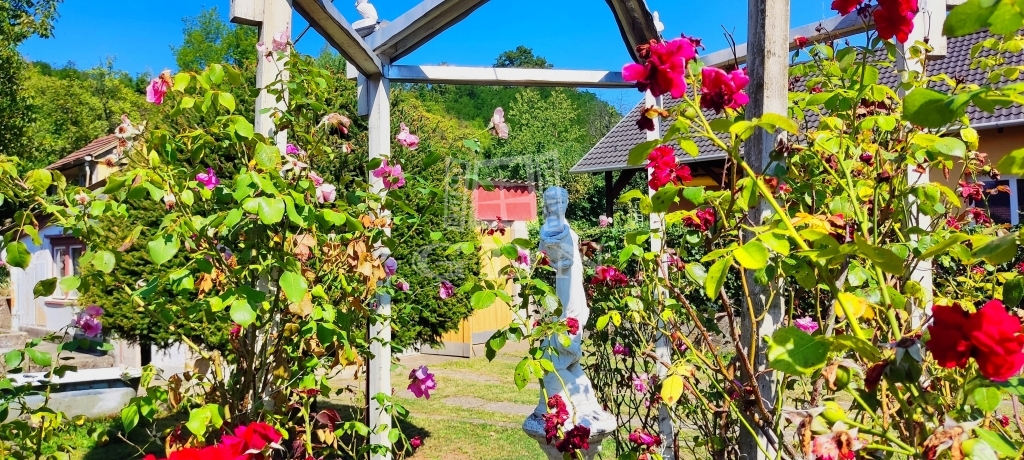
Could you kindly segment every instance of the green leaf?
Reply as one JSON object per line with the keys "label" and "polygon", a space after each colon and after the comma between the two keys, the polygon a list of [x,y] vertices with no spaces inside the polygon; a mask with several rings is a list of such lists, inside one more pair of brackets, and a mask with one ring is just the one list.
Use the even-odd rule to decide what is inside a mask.
{"label": "green leaf", "polygon": [[306,279],[301,275],[291,271],[285,271],[280,278],[279,283],[289,301],[295,303],[302,301],[308,290],[308,284]]}
{"label": "green leaf", "polygon": [[998,163],[997,168],[1002,174],[1024,175],[1024,148],[1017,149],[1004,156]]}
{"label": "green leaf", "polygon": [[60,280],[58,284],[62,292],[67,293],[77,290],[81,284],[81,278],[78,276],[66,276]]}
{"label": "green leaf", "polygon": [[263,170],[271,172],[276,172],[280,169],[281,159],[281,155],[280,151],[277,147],[263,143],[258,143],[255,149],[255,161]]}
{"label": "green leaf", "polygon": [[53,175],[49,170],[38,169],[29,172],[26,176],[25,183],[27,185],[38,195],[43,195],[47,189],[53,182]]}
{"label": "green leaf", "polygon": [[187,87],[190,82],[191,78],[190,74],[186,72],[180,72],[174,76],[172,90],[177,91],[183,91]]}
{"label": "green leaf", "polygon": [[764,113],[759,119],[757,125],[772,133],[777,129],[781,129],[795,135],[798,131],[798,126],[795,121],[785,116],[773,113]]}
{"label": "green leaf", "polygon": [[236,104],[235,100],[232,94],[225,92],[220,92],[218,95],[218,101],[220,105],[227,109],[229,112],[233,112],[235,110]]}
{"label": "green leaf", "polygon": [[992,412],[999,406],[1001,399],[1001,393],[998,388],[982,386],[974,389],[971,394],[976,406],[977,407],[987,414]]}
{"label": "green leaf", "polygon": [[682,193],[682,197],[694,205],[699,206],[705,203],[705,189],[702,187],[684,187]]}
{"label": "green leaf", "polygon": [[1013,443],[1004,437],[1002,434],[979,427],[975,427],[974,431],[978,438],[986,443],[1002,456],[1010,458],[1015,458],[1017,455],[1017,450]]}
{"label": "green leaf", "polygon": [[989,2],[988,6],[981,0],[968,0],[968,1],[952,9],[946,17],[943,29],[943,34],[949,37],[957,37],[967,35],[988,27],[990,18],[996,10],[998,2]]}
{"label": "green leaf", "polygon": [[704,266],[699,263],[693,262],[686,264],[684,269],[687,277],[699,285],[703,286],[705,284],[707,277],[707,271]]}
{"label": "green leaf", "polygon": [[472,139],[466,139],[462,142],[464,146],[475,152],[481,152],[482,148],[481,144],[476,140]]}
{"label": "green leaf", "polygon": [[103,250],[95,253],[92,261],[95,268],[96,268],[104,273],[110,273],[114,268],[116,261],[114,254],[109,251]]}
{"label": "green leaf", "polygon": [[140,417],[138,404],[133,402],[121,410],[120,416],[123,429],[125,433],[130,433],[138,424]]}
{"label": "green leaf", "polygon": [[254,134],[254,128],[253,124],[243,117],[237,116],[233,118],[233,125],[236,134],[245,138],[248,139],[252,138]]}
{"label": "green leaf", "polygon": [[791,251],[791,246],[788,238],[779,234],[769,232],[771,233],[763,233],[757,236],[768,248],[777,253],[784,256],[788,256]]}
{"label": "green leaf", "polygon": [[525,358],[517,364],[514,373],[514,382],[517,388],[521,390],[525,388],[529,381],[530,375],[529,362],[529,358]]}
{"label": "green leaf", "polygon": [[257,199],[257,214],[262,222],[267,225],[275,224],[281,221],[285,212],[285,202],[280,198],[261,197]]}
{"label": "green leaf", "polygon": [[705,288],[705,294],[711,299],[716,299],[725,283],[729,268],[733,260],[732,256],[727,257],[723,257],[713,264],[708,273],[704,284]]}
{"label": "green leaf", "polygon": [[910,91],[904,100],[904,110],[903,119],[915,125],[928,128],[939,128],[957,119],[957,113],[946,105],[947,94],[927,88],[918,88]]}
{"label": "green leaf", "polygon": [[881,360],[882,356],[877,346],[874,345],[862,338],[850,335],[839,335],[831,338],[832,343],[831,350],[838,353],[850,350],[854,351],[858,356],[869,362],[877,362]]}
{"label": "green leaf", "polygon": [[178,108],[181,109],[187,109],[193,107],[196,101],[196,99],[192,97],[184,97],[180,100]]}
{"label": "green leaf", "polygon": [[158,266],[170,260],[180,250],[180,242],[176,236],[166,234],[149,242],[147,246],[151,260]]}
{"label": "green leaf", "polygon": [[7,371],[13,369],[20,367],[23,361],[24,357],[22,350],[12,350],[5,353],[4,358]]}
{"label": "green leaf", "polygon": [[27,269],[31,260],[31,256],[25,244],[19,241],[17,241],[8,245],[6,249],[7,251],[7,257],[6,262],[11,266],[23,269]]}
{"label": "green leaf", "polygon": [[185,426],[196,436],[201,437],[205,434],[212,417],[208,408],[203,406],[202,408],[194,409],[190,412],[189,419]]}
{"label": "green leaf", "polygon": [[471,298],[471,305],[474,310],[480,310],[492,306],[497,299],[497,295],[491,290],[482,290],[482,291],[475,292]]}
{"label": "green leaf", "polygon": [[642,163],[654,149],[660,144],[660,140],[649,140],[641,143],[633,147],[629,152],[627,161],[628,165],[634,166]]}
{"label": "green leaf", "polygon": [[34,297],[48,297],[54,294],[57,284],[57,278],[48,278],[50,279],[39,280],[35,285],[33,289],[33,293]]}
{"label": "green leaf", "polygon": [[974,250],[972,254],[973,258],[980,258],[993,265],[999,265],[1012,261],[1016,254],[1017,238],[1016,234],[1011,233],[991,240]]}
{"label": "green leaf", "polygon": [[928,259],[940,254],[945,253],[947,249],[958,243],[968,239],[967,235],[960,233],[955,233],[944,240],[930,247],[920,255],[920,259]]}
{"label": "green leaf", "polygon": [[1024,300],[1024,277],[1019,276],[1009,280],[1004,284],[1002,292],[1002,298],[1005,305],[1012,309],[1020,305],[1021,301]]}
{"label": "green leaf", "polygon": [[665,185],[658,190],[652,197],[653,212],[657,213],[661,213],[665,212],[674,204],[679,188],[672,185]]}
{"label": "green leaf", "polygon": [[769,255],[765,246],[759,241],[751,241],[736,249],[733,253],[734,258],[745,268],[752,270],[758,270],[766,267]]}
{"label": "green leaf", "polygon": [[219,84],[223,79],[225,75],[224,69],[221,64],[212,64],[208,70],[208,74],[210,81],[214,84]]}
{"label": "green leaf", "polygon": [[231,305],[230,312],[230,316],[233,321],[243,327],[246,327],[254,322],[256,318],[256,313],[245,299],[236,299]]}
{"label": "green leaf", "polygon": [[26,348],[25,353],[33,363],[40,367],[47,368],[52,364],[52,355],[49,353],[40,351],[34,348]]}
{"label": "green leaf", "polygon": [[497,353],[503,348],[506,343],[506,336],[503,330],[500,330],[495,332],[487,342],[486,347],[486,354],[488,361],[493,361]]}
{"label": "green leaf", "polygon": [[936,151],[949,157],[958,158],[963,158],[967,152],[967,147],[965,143],[959,139],[951,137],[942,137],[931,147]]}
{"label": "green leaf", "polygon": [[828,341],[814,337],[807,333],[795,327],[787,327],[776,331],[769,341],[768,354],[769,366],[773,369],[792,375],[809,375],[815,370],[823,366],[826,362],[830,346]]}

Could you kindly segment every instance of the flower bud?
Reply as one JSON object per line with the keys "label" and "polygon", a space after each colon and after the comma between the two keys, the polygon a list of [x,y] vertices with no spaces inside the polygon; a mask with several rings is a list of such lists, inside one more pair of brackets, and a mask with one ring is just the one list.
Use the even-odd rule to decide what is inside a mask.
{"label": "flower bud", "polygon": [[859,157],[862,162],[867,163],[869,164],[873,162],[873,156],[874,155],[869,152],[864,152]]}
{"label": "flower bud", "polygon": [[827,401],[824,405],[825,409],[821,415],[824,419],[830,423],[835,423],[846,419],[847,417],[845,412],[839,404],[834,401]]}
{"label": "flower bud", "polygon": [[892,178],[892,174],[888,171],[884,170],[878,174],[876,180],[880,183],[886,183],[890,182]]}

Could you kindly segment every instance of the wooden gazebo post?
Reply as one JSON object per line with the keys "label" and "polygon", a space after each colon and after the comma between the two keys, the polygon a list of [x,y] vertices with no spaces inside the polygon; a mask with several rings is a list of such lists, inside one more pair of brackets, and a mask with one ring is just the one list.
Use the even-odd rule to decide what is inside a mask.
{"label": "wooden gazebo post", "polygon": [[[766,113],[787,114],[788,103],[789,35],[789,0],[748,0],[747,70],[750,80],[747,91],[751,99],[745,110],[747,120],[758,117]],[[751,365],[762,400],[758,402],[772,411],[777,399],[777,385],[773,373],[768,369],[766,348],[761,337],[770,336],[783,322],[784,310],[781,295],[772,296],[771,289],[778,291],[781,286],[761,286],[755,279],[753,271],[746,271],[745,276],[750,295],[748,301],[755,317],[743,314],[741,341]],[[769,155],[776,145],[777,136],[759,129],[744,145],[744,157],[756,174],[762,174],[769,163]],[[768,440],[772,427],[766,426],[760,434],[754,434],[742,429],[739,446],[741,458],[750,459],[774,458],[774,451],[771,446],[780,442],[775,439]],[[763,199],[750,212],[750,219],[756,226],[771,216],[772,210]],[[749,417],[748,422],[756,429],[760,425]],[[740,308],[744,313],[748,308]]]}

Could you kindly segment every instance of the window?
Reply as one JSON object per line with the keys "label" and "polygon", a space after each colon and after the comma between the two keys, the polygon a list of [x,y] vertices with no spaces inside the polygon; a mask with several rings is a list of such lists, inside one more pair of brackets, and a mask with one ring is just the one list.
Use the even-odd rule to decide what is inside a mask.
{"label": "window", "polygon": [[[1024,209],[1024,196],[1020,193],[1024,188],[1024,180],[1015,178],[1004,178],[997,181],[983,181],[978,183],[983,184],[984,194],[987,200],[987,208],[994,223],[1016,225],[1021,223],[1021,213]],[[977,200],[969,200],[970,206],[985,208],[985,203]]]}
{"label": "window", "polygon": [[[85,249],[84,245],[76,239],[72,238],[56,238],[51,240],[53,259],[53,271],[52,275],[59,280],[68,276],[80,275],[80,267],[79,260]],[[66,293],[61,292],[59,286],[53,295],[56,297],[77,297],[77,291]]]}

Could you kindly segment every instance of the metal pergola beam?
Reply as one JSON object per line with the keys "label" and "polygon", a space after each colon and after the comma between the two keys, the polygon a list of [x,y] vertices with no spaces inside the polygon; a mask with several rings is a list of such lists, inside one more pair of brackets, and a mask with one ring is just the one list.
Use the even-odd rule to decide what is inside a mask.
{"label": "metal pergola beam", "polygon": [[637,46],[648,43],[651,39],[660,39],[660,34],[656,27],[653,17],[644,0],[606,0],[615,18],[626,46],[632,59],[639,64],[641,60],[636,50]]}
{"label": "metal pergola beam", "polygon": [[424,0],[406,13],[369,35],[366,40],[377,54],[389,57],[392,63],[413,52],[436,36],[459,22],[488,1],[486,0]]}
{"label": "metal pergola beam", "polygon": [[601,71],[542,69],[477,67],[447,66],[420,66],[390,65],[384,67],[386,77],[393,82],[408,83],[466,85],[499,86],[560,87],[605,88],[632,88],[634,84],[623,80],[621,72]]}
{"label": "metal pergola beam", "polygon": [[378,57],[345,19],[335,6],[328,0],[292,0],[292,6],[322,37],[364,75],[371,77],[383,75],[383,67]]}

